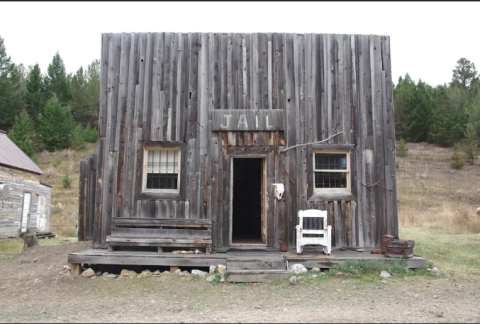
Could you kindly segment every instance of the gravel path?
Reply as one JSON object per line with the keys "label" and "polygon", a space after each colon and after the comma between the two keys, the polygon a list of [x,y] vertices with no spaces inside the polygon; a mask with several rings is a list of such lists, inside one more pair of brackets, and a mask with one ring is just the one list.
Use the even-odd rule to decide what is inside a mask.
{"label": "gravel path", "polygon": [[164,275],[157,278],[130,278],[108,279],[100,277],[94,278],[72,278],[63,268],[66,263],[68,253],[88,249],[91,243],[67,243],[56,246],[38,246],[7,260],[0,261],[0,297],[1,303],[0,322],[469,322],[480,323],[480,278],[474,277],[460,281],[454,278],[413,277],[388,279],[387,285],[376,278],[359,280],[342,277],[321,277],[303,280],[299,286],[291,286],[284,282],[264,284],[211,284],[202,279]]}

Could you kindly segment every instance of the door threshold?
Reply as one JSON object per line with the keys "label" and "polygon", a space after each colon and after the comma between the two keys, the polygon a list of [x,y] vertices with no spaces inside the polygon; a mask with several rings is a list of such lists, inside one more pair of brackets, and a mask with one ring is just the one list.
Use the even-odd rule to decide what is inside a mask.
{"label": "door threshold", "polygon": [[267,249],[267,245],[265,244],[250,244],[236,243],[232,243],[231,246],[232,249],[238,249],[238,250],[242,249],[247,250],[251,250],[255,249],[256,250],[265,250]]}

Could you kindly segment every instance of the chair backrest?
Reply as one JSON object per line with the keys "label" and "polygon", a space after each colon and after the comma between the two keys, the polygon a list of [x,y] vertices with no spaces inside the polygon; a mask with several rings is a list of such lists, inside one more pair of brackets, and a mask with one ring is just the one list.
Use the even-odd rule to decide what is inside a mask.
{"label": "chair backrest", "polygon": [[308,210],[301,210],[298,212],[299,224],[305,230],[312,230],[321,231],[327,229],[327,211],[324,211],[316,209],[310,209]]}

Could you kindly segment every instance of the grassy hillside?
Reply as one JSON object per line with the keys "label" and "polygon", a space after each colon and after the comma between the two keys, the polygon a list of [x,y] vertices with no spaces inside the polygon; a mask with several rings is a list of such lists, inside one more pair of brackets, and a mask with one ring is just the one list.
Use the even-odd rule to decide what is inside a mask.
{"label": "grassy hillside", "polygon": [[436,225],[459,233],[480,233],[480,218],[475,211],[480,205],[480,166],[478,162],[474,165],[466,164],[462,171],[450,169],[450,163],[452,159],[453,149],[439,147],[435,145],[424,143],[408,143],[408,156],[404,158],[397,158],[399,168],[397,170],[397,183],[399,206],[399,221],[404,226]]}
{"label": "grassy hillside", "polygon": [[[69,149],[53,152],[44,151],[38,155],[38,165],[46,174],[41,177],[41,181],[52,186],[51,217],[51,225],[73,225],[77,224],[78,217],[79,173],[79,165],[81,160],[90,156],[96,152],[97,144],[90,143],[86,143],[85,148],[77,151]],[[72,236],[76,235],[75,225],[67,227],[51,227],[50,231],[61,235]],[[68,171],[72,182],[70,188],[63,189],[63,178]]]}
{"label": "grassy hillside", "polygon": [[427,258],[430,264],[435,266],[445,272],[464,278],[480,275],[480,216],[475,211],[480,205],[480,165],[466,165],[462,171],[449,169],[454,149],[441,147],[425,143],[408,143],[409,154],[404,158],[398,158],[397,183],[399,206],[400,238],[415,240],[414,252]]}

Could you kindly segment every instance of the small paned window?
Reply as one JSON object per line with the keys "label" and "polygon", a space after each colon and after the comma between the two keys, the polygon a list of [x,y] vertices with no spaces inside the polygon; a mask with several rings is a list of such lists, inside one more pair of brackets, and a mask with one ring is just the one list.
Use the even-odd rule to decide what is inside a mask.
{"label": "small paned window", "polygon": [[314,157],[314,185],[315,193],[338,192],[350,192],[350,153],[346,152],[333,152],[317,151],[313,153]]}
{"label": "small paned window", "polygon": [[178,192],[180,185],[180,149],[150,149],[146,148],[146,166],[146,178],[144,182],[144,189],[148,191],[154,190],[158,190],[167,192],[171,191]]}

